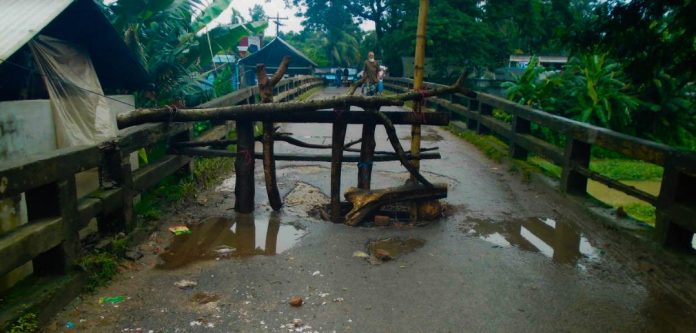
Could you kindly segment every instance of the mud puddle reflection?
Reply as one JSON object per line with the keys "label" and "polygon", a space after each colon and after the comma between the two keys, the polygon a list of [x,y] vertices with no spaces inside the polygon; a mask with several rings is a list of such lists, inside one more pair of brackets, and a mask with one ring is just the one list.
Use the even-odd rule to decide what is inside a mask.
{"label": "mud puddle reflection", "polygon": [[515,247],[526,251],[539,252],[558,263],[578,264],[581,260],[592,261],[600,261],[600,250],[592,246],[577,228],[568,223],[548,218],[530,218],[510,221],[470,220],[464,222],[462,226],[465,232],[493,244],[497,247]]}
{"label": "mud puddle reflection", "polygon": [[306,231],[287,224],[281,224],[280,217],[276,214],[255,217],[251,214],[239,214],[233,217],[215,217],[209,218],[196,225],[189,226],[192,233],[175,236],[168,248],[159,257],[159,262],[156,267],[160,269],[174,269],[184,267],[194,262],[232,257],[241,257],[257,255],[273,255],[283,252],[296,244]]}
{"label": "mud puddle reflection", "polygon": [[367,249],[369,256],[368,261],[373,264],[378,264],[384,261],[394,260],[404,255],[412,252],[421,247],[425,244],[425,240],[409,238],[407,239],[393,238],[387,238],[368,242]]}

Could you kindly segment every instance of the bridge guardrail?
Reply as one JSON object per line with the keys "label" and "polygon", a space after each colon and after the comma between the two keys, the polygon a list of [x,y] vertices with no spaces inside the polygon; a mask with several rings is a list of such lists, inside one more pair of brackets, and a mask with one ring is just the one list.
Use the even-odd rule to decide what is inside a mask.
{"label": "bridge guardrail", "polygon": [[[138,150],[165,141],[173,142],[189,140],[191,135],[190,125],[182,123],[140,125],[121,130],[115,139],[96,145],[65,148],[17,160],[0,163],[0,199],[15,198],[21,194],[25,194],[29,222],[10,231],[0,235],[0,277],[29,261],[33,261],[34,275],[44,280],[46,285],[52,285],[78,292],[83,279],[69,269],[81,253],[78,231],[86,226],[91,219],[97,217],[100,235],[111,234],[121,231],[130,232],[137,228],[133,205],[133,198],[163,179],[188,165],[191,158],[179,155],[167,155],[136,170],[131,170],[129,155]],[[6,300],[0,313],[0,331],[9,324],[28,306],[47,316],[70,301],[74,295],[59,294],[45,292],[35,297],[18,300],[19,304],[12,304],[12,300]],[[100,174],[106,171],[117,184],[112,188],[101,188],[79,199],[76,193],[75,174],[98,166]],[[309,76],[282,79],[276,87],[280,90],[275,100],[282,101],[294,99],[311,88],[322,84],[321,79]],[[250,87],[229,94],[205,103],[200,107],[211,107],[255,103],[258,95],[258,87]],[[229,130],[228,122],[219,123],[196,139],[201,141],[217,139],[225,136]],[[78,286],[71,289],[67,285]]]}
{"label": "bridge guardrail", "polygon": [[[587,182],[591,179],[656,206],[657,217],[654,237],[660,244],[689,249],[696,227],[696,153],[676,149],[672,147],[555,115],[488,94],[477,92],[469,96],[454,93],[447,98],[428,98],[426,102],[439,111],[448,112],[454,117],[466,122],[460,126],[481,134],[493,133],[507,140],[511,158],[526,160],[529,152],[536,153],[562,168],[560,187],[562,192],[577,195],[587,195]],[[599,146],[622,154],[629,157],[662,166],[664,170],[660,192],[656,196],[611,178],[590,170],[591,146]],[[564,150],[532,135],[531,130],[532,123],[542,126],[565,136],[566,142]],[[411,79],[389,77],[384,80],[386,89],[398,92],[410,91],[413,83]],[[495,107],[512,116],[510,123],[495,119],[492,114]],[[425,89],[443,86],[435,83],[425,83]]]}

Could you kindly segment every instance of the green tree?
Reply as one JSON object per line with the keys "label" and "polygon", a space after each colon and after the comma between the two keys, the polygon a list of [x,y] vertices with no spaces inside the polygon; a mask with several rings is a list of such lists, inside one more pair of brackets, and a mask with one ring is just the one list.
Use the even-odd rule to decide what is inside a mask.
{"label": "green tree", "polygon": [[[202,91],[201,82],[206,75],[200,71],[212,61],[210,54],[233,48],[241,37],[250,32],[266,29],[264,24],[250,24],[226,26],[220,26],[203,33],[204,28],[230,6],[231,0],[216,0],[212,1],[194,0],[119,0],[107,6],[106,11],[111,18],[116,29],[123,32],[125,42],[148,71],[155,85],[154,94],[147,94],[148,98],[139,98],[139,102],[147,105],[183,102],[189,96],[200,95]],[[233,16],[240,16],[233,10]]]}
{"label": "green tree", "polygon": [[268,19],[268,17],[265,12],[263,8],[260,4],[256,4],[251,8],[249,10],[249,15],[251,19],[251,21],[264,21]]}
{"label": "green tree", "polygon": [[670,144],[694,147],[696,140],[696,115],[694,109],[694,83],[696,79],[696,32],[693,15],[696,11],[696,2],[689,0],[635,0],[628,2],[615,0],[600,3],[596,7],[590,20],[569,37],[575,53],[582,53],[598,48],[623,64],[627,76],[643,102],[635,114],[635,124],[637,135],[660,140]]}

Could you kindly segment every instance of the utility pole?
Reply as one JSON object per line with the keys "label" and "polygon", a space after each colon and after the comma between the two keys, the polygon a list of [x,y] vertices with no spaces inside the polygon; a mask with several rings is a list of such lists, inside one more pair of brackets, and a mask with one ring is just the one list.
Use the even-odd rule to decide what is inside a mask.
{"label": "utility pole", "polygon": [[290,18],[286,17],[280,17],[278,11],[276,17],[271,17],[272,20],[271,21],[276,24],[276,36],[277,38],[279,34],[279,30],[280,26],[285,25],[281,23],[281,20],[287,20]]}

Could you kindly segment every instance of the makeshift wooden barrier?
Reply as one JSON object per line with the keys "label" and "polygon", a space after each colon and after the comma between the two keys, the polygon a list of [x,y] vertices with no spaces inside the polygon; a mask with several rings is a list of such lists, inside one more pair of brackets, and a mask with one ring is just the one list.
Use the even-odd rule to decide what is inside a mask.
{"label": "makeshift wooden barrier", "polygon": [[[364,124],[364,134],[360,151],[358,183],[360,187],[366,190],[370,188],[372,162],[395,159],[400,161],[418,184],[426,189],[434,188],[432,184],[420,174],[417,167],[409,161],[424,158],[439,158],[439,154],[425,154],[419,157],[421,149],[406,154],[394,129],[394,124],[445,125],[449,122],[448,116],[440,114],[416,114],[412,112],[380,112],[380,106],[402,105],[405,100],[422,101],[427,97],[466,91],[462,86],[463,76],[453,85],[425,92],[409,92],[395,96],[381,97],[344,96],[336,98],[296,103],[273,103],[274,86],[283,75],[289,61],[287,56],[271,79],[267,77],[264,64],[257,65],[258,88],[264,104],[252,106],[234,106],[213,108],[185,109],[166,108],[137,110],[118,116],[118,123],[120,127],[146,122],[212,120],[233,120],[237,122],[236,159],[235,210],[242,213],[248,213],[254,210],[254,160],[258,157],[254,148],[253,121],[261,121],[264,125],[264,133],[261,138],[264,150],[262,155],[267,192],[271,206],[275,210],[281,209],[282,204],[277,186],[275,172],[275,160],[325,160],[324,156],[298,155],[275,155],[273,149],[273,143],[276,138],[283,138],[287,143],[311,147],[312,145],[287,136],[281,137],[276,135],[273,122],[332,122],[331,187],[331,219],[335,222],[342,222],[340,194],[342,163],[350,159],[344,158],[346,128],[349,123]],[[388,156],[375,156],[374,130],[377,123],[384,125],[390,143],[395,151]],[[217,149],[196,148],[186,141],[172,151],[179,154],[207,156],[224,156],[232,153]],[[366,111],[350,111],[351,106],[360,106]],[[210,142],[212,146],[219,146],[221,142]]]}

